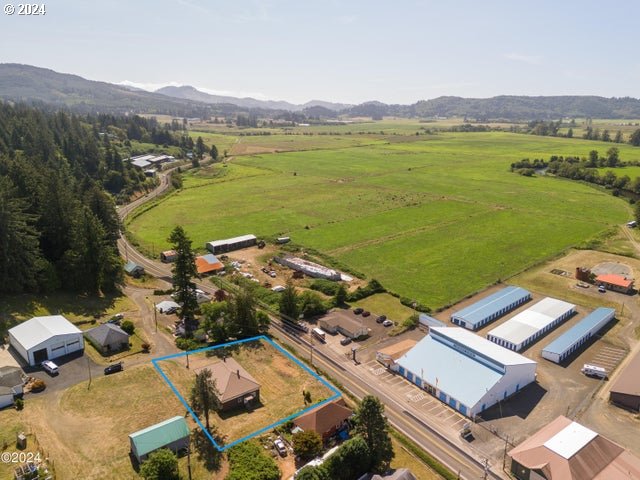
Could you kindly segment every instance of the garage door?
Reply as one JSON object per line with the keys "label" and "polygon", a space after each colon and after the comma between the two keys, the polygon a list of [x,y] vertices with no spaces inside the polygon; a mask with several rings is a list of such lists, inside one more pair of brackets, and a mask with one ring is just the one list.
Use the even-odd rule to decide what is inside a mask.
{"label": "garage door", "polygon": [[48,359],[48,355],[47,350],[46,348],[38,350],[37,350],[33,352],[34,364],[39,364],[43,361]]}
{"label": "garage door", "polygon": [[67,353],[69,353],[77,351],[81,349],[81,345],[79,340],[78,340],[71,342],[67,343],[66,348]]}

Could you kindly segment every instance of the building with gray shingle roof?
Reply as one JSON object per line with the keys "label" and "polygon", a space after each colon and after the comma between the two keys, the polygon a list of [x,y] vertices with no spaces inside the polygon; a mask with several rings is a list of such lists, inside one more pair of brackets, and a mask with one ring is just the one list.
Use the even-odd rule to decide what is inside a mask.
{"label": "building with gray shingle roof", "polygon": [[105,353],[121,350],[129,346],[129,335],[117,325],[109,323],[106,323],[86,331],[84,334],[87,338],[96,348]]}

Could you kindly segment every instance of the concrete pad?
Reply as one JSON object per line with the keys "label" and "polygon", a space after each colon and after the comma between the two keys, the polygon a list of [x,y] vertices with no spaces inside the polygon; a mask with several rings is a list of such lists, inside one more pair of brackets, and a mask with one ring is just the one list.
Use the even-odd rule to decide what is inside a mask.
{"label": "concrete pad", "polygon": [[0,346],[0,366],[8,366],[21,367],[21,366],[17,359],[13,356],[9,350],[9,344],[4,344]]}

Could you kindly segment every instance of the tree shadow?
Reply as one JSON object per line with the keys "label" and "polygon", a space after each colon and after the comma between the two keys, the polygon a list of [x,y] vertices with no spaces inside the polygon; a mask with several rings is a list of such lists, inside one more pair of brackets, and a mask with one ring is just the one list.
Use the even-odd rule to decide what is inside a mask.
{"label": "tree shadow", "polygon": [[[191,439],[193,450],[197,457],[204,465],[207,470],[211,472],[220,470],[223,454],[215,447],[205,433],[200,429],[196,429],[192,432]],[[223,445],[224,440],[216,431],[210,432],[218,445]]]}

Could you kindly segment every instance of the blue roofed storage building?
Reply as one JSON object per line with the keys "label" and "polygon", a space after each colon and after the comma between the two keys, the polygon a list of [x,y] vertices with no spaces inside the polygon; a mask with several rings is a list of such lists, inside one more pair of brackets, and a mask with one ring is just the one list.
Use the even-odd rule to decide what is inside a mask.
{"label": "blue roofed storage building", "polygon": [[138,462],[142,462],[147,459],[149,454],[159,449],[164,448],[177,452],[189,446],[190,432],[184,417],[180,416],[175,416],[164,421],[141,430],[129,435],[131,452]]}
{"label": "blue roofed storage building", "polygon": [[508,286],[457,312],[451,315],[451,319],[452,323],[471,330],[476,330],[525,303],[531,299],[531,293],[521,287],[513,286]]}
{"label": "blue roofed storage building", "polygon": [[445,403],[471,418],[498,402],[514,394],[535,380],[537,362],[504,348],[462,328],[451,327],[447,328],[433,327],[428,334],[412,349],[399,359],[393,369],[410,381]]}
{"label": "blue roofed storage building", "polygon": [[576,351],[606,325],[615,318],[615,310],[611,308],[599,307],[574,326],[544,348],[541,353],[542,357],[556,363],[560,363]]}

